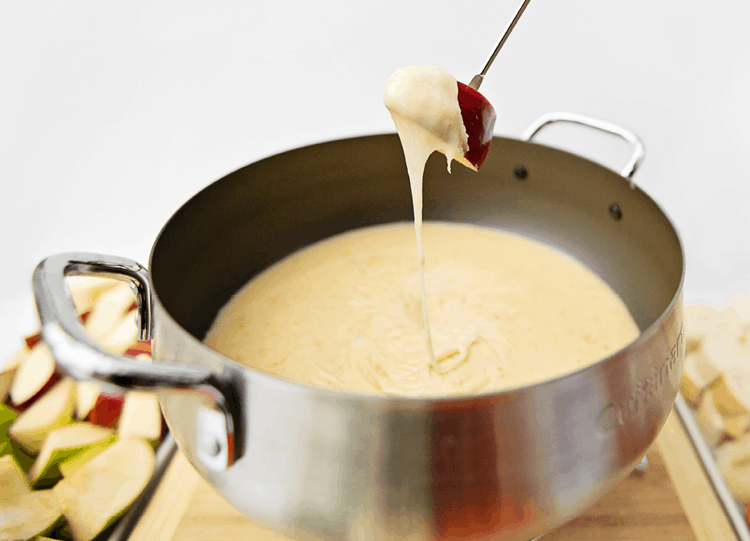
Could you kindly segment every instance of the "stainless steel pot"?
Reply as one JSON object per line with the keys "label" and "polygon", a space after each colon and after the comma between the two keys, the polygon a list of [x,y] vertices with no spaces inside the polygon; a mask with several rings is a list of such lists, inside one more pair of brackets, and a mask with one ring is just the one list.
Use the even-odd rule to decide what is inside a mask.
{"label": "stainless steel pot", "polygon": [[[201,341],[220,307],[255,274],[296,249],[337,233],[372,224],[413,219],[402,150],[396,135],[378,135],[322,143],[273,156],[243,168],[208,186],[184,205],[165,225],[151,252],[150,273],[132,260],[94,254],[64,254],[45,259],[35,271],[33,282],[44,337],[61,366],[75,378],[90,378],[127,388],[157,388],[169,427],[191,463],[232,505],[264,525],[302,539],[482,539],[527,540],[551,530],[582,513],[638,464],[665,422],[676,395],[684,356],[682,317],[683,250],[674,227],[653,200],[629,181],[644,152],[639,139],[622,128],[563,113],[539,119],[520,140],[496,137],[480,174],[457,168],[448,176],[442,156],[428,161],[424,195],[426,219],[471,222],[512,230],[543,240],[577,257],[604,278],[624,300],[643,333],[633,344],[590,367],[551,381],[499,393],[444,399],[402,399],[360,395],[299,384],[247,368],[209,349]],[[100,350],[79,326],[62,277],[98,272],[133,281],[139,297],[142,338],[153,340],[154,364],[114,357]],[[619,134],[633,144],[633,154],[622,175],[578,156],[529,141],[542,126],[565,119]]]}

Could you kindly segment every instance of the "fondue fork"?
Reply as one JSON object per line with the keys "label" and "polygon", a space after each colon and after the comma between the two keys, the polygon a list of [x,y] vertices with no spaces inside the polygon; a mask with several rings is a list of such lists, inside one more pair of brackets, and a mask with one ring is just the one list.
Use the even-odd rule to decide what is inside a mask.
{"label": "fondue fork", "polygon": [[507,40],[530,1],[531,0],[523,0],[516,10],[514,17],[508,24],[495,48],[488,58],[483,68],[480,73],[474,76],[468,86],[478,91],[483,79],[500,50]]}

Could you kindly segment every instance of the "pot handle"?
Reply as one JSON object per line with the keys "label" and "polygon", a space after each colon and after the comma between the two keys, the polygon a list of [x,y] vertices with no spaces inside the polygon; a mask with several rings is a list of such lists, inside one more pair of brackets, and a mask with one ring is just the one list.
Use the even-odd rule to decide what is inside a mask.
{"label": "pot handle", "polygon": [[630,181],[645,155],[645,147],[641,139],[634,133],[627,129],[612,123],[570,112],[553,112],[544,115],[535,120],[522,134],[521,139],[529,142],[543,127],[556,122],[569,122],[593,128],[619,136],[631,144],[633,153],[619,174]]}
{"label": "pot handle", "polygon": [[[231,466],[237,459],[235,435],[235,427],[241,426],[238,422],[238,413],[217,385],[216,374],[205,367],[182,363],[145,362],[113,354],[101,348],[86,332],[81,324],[64,281],[66,276],[97,275],[132,282],[136,294],[140,340],[151,340],[153,328],[153,299],[147,270],[137,262],[121,257],[76,252],[55,255],[44,259],[34,270],[32,282],[35,301],[41,324],[41,335],[59,366],[70,376],[77,380],[93,380],[128,390],[145,390],[163,393],[186,392],[198,392],[205,404],[213,409],[216,415],[200,415],[201,430],[197,437],[208,438],[212,441],[196,441],[196,454],[203,464],[213,471],[221,472]],[[206,419],[223,419],[222,426],[206,427]]]}

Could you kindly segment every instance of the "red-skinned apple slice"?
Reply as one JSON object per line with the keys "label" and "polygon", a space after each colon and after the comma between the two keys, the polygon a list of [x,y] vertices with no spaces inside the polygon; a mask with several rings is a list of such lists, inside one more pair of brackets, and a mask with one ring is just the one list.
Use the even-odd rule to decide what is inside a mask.
{"label": "red-skinned apple slice", "polygon": [[138,438],[125,438],[117,441],[91,460],[74,474],[61,480],[53,489],[63,507],[63,512],[75,540],[80,541],[90,541],[114,521],[130,505],[146,486],[154,470],[154,451],[148,443]]}
{"label": "red-skinned apple slice", "polygon": [[93,445],[99,443],[108,444],[114,441],[116,436],[114,430],[101,427],[88,423],[77,423],[58,428],[50,432],[42,444],[39,454],[28,473],[29,480],[33,485],[51,475],[60,477],[56,467],[64,461],[81,454]]}
{"label": "red-skinned apple slice", "polygon": [[102,390],[100,385],[96,382],[92,381],[76,381],[76,419],[85,419],[96,404],[99,396]]}
{"label": "red-skinned apple slice", "polygon": [[31,492],[30,486],[25,474],[12,454],[8,454],[0,458],[0,504],[10,502],[23,494]]}
{"label": "red-skinned apple slice", "polygon": [[10,389],[10,398],[15,407],[22,406],[40,392],[50,380],[55,372],[56,366],[54,359],[48,347],[44,344],[40,344],[32,350],[29,356],[24,359],[16,369]]}
{"label": "red-skinned apple slice", "polygon": [[22,494],[8,503],[0,503],[0,540],[23,540],[35,538],[48,532],[57,524],[62,514],[62,508],[59,500],[52,490],[40,490]]}
{"label": "red-skinned apple slice", "polygon": [[123,407],[125,398],[124,394],[115,393],[101,392],[98,397],[95,405],[90,410],[86,416],[86,420],[99,426],[113,428],[117,426]]}
{"label": "red-skinned apple slice", "polygon": [[123,438],[130,436],[137,436],[152,442],[159,440],[162,430],[161,412],[157,396],[153,393],[137,391],[126,392],[125,400],[118,424],[118,437]]}
{"label": "red-skinned apple slice", "polygon": [[494,109],[490,103],[481,93],[458,81],[458,100],[465,129],[467,133],[469,150],[460,161],[466,165],[477,171],[480,169],[487,155],[492,140],[496,114]]}
{"label": "red-skinned apple slice", "polygon": [[30,453],[38,453],[42,442],[48,433],[54,429],[69,423],[74,412],[75,390],[74,380],[65,377],[37,400],[25,411],[18,416],[8,429],[8,435]]}

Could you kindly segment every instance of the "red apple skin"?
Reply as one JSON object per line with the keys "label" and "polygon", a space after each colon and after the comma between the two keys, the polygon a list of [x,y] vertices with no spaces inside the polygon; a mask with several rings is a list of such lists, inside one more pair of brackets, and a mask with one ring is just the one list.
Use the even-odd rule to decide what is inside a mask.
{"label": "red apple skin", "polygon": [[161,420],[161,432],[159,440],[160,442],[164,440],[169,429],[163,414],[162,413]]}
{"label": "red apple skin", "polygon": [[151,355],[151,340],[144,341],[139,339],[136,344],[127,349],[124,354],[125,356],[134,357],[141,354],[145,353]]}
{"label": "red apple skin", "polygon": [[86,420],[96,425],[111,428],[116,428],[124,403],[125,394],[112,394],[103,392],[99,396],[95,404],[86,416]]}
{"label": "red apple skin", "polygon": [[29,399],[20,404],[16,404],[9,400],[8,404],[11,408],[20,413],[28,409],[37,400],[42,396],[60,380],[62,376],[60,372],[55,371],[41,389]]}
{"label": "red apple skin", "polygon": [[492,140],[496,114],[494,109],[487,99],[476,90],[458,81],[458,100],[464,125],[467,133],[469,150],[464,156],[478,171],[486,158]]}
{"label": "red apple skin", "polygon": [[33,349],[33,347],[37,345],[41,340],[41,335],[38,331],[37,333],[25,337],[24,339],[26,343],[27,348],[29,349]]}

